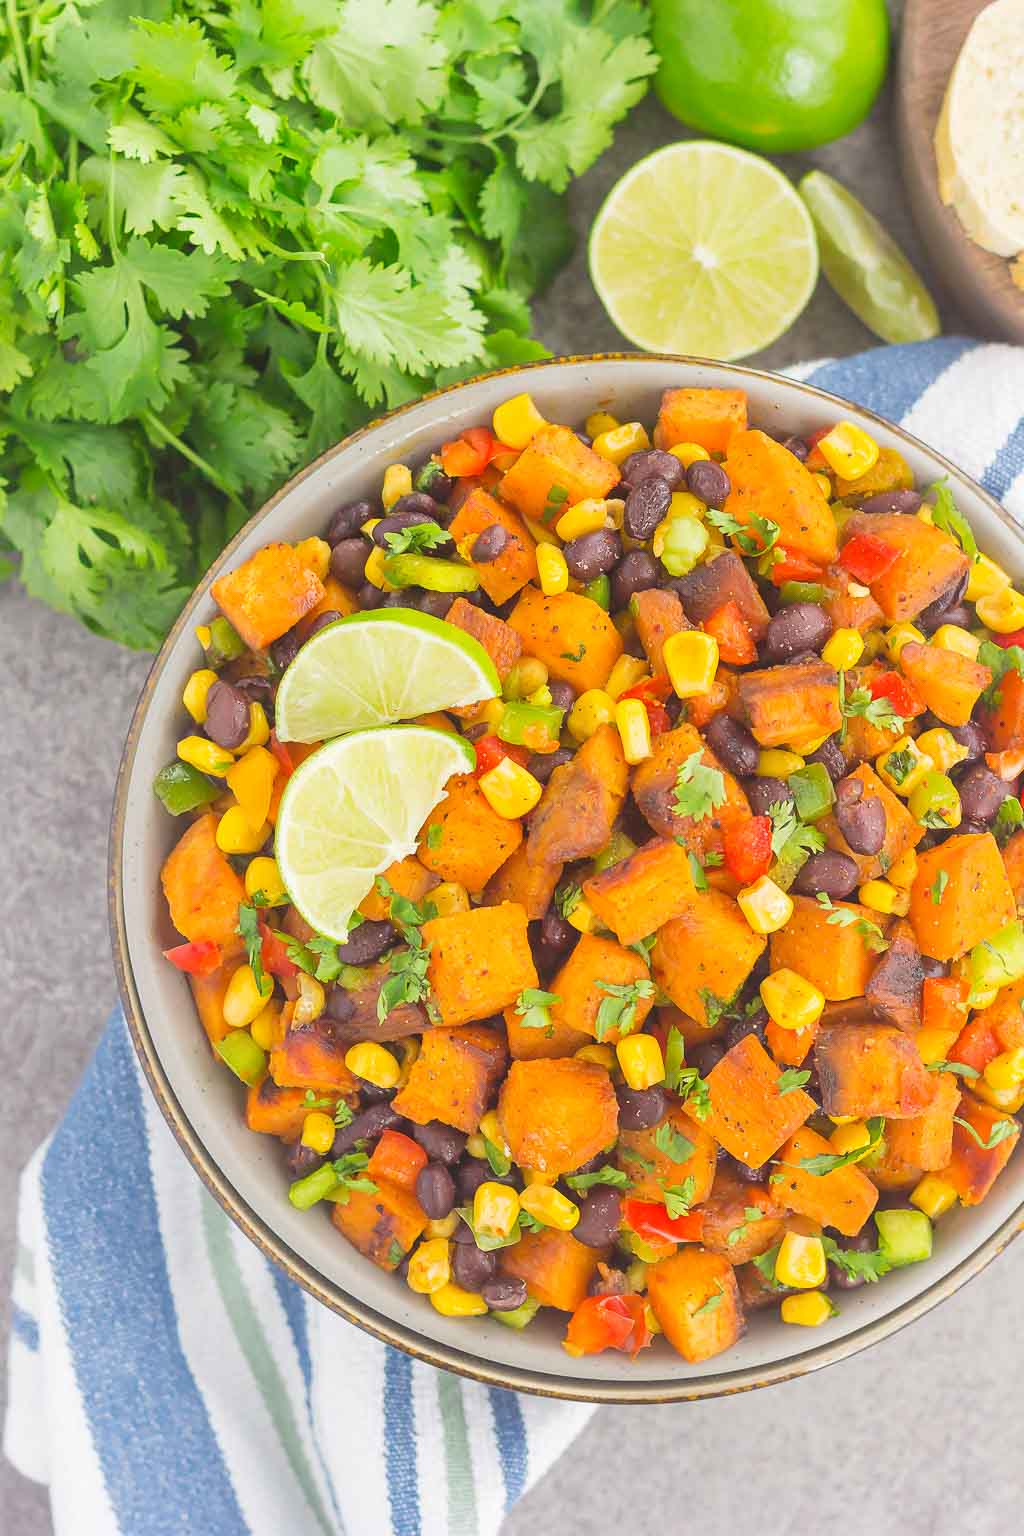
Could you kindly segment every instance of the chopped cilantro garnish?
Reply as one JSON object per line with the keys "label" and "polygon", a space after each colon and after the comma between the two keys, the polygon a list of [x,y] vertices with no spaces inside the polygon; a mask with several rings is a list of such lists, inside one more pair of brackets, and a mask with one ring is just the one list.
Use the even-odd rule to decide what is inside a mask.
{"label": "chopped cilantro garnish", "polygon": [[698,750],[692,754],[682,763],[677,772],[673,808],[674,814],[690,818],[698,822],[708,817],[726,801],[725,776],[718,770],[702,763],[702,752]]}
{"label": "chopped cilantro garnish", "polygon": [[854,926],[864,941],[869,950],[875,953],[883,953],[889,946],[880,928],[876,923],[860,917],[857,912],[848,907],[836,907],[827,893],[819,892],[816,898],[819,904],[829,911],[830,915],[827,920],[828,925],[844,927]]}
{"label": "chopped cilantro garnish", "polygon": [[599,1004],[595,1025],[596,1040],[603,1041],[611,1029],[617,1029],[620,1036],[624,1036],[632,1030],[636,1021],[638,1001],[653,997],[655,990],[654,983],[648,979],[643,978],[630,983],[618,984],[598,980],[594,985],[608,995]]}
{"label": "chopped cilantro garnish", "polygon": [[559,995],[537,988],[526,988],[517,997],[514,1010],[524,1028],[543,1029],[548,1037],[554,1036],[554,1028],[549,1011],[551,1006],[561,1001]]}
{"label": "chopped cilantro garnish", "polygon": [[670,1185],[659,1179],[667,1214],[673,1220],[688,1214],[696,1191],[696,1183],[693,1175],[687,1175],[680,1184]]}
{"label": "chopped cilantro garnish", "polygon": [[783,1071],[777,1079],[776,1084],[779,1096],[783,1096],[788,1093],[804,1086],[810,1079],[811,1074],[809,1070],[802,1070],[790,1068]]}
{"label": "chopped cilantro garnish", "polygon": [[597,1170],[589,1173],[570,1175],[563,1181],[574,1191],[582,1193],[598,1185],[606,1185],[617,1188],[625,1188],[630,1184],[629,1176],[623,1171],[609,1164],[605,1164]]}
{"label": "chopped cilantro garnish", "polygon": [[1019,1134],[1020,1126],[1014,1118],[1010,1117],[996,1121],[992,1126],[988,1139],[984,1141],[973,1125],[959,1116],[954,1116],[954,1123],[960,1126],[970,1135],[982,1150],[991,1150],[1009,1137]]}
{"label": "chopped cilantro garnish", "polygon": [[682,1163],[689,1159],[694,1151],[694,1144],[674,1128],[667,1119],[654,1132],[654,1144],[656,1149],[675,1162]]}
{"label": "chopped cilantro garnish", "polygon": [[979,557],[979,550],[971,528],[966,519],[957,508],[945,478],[936,482],[928,488],[929,493],[934,493],[934,504],[932,508],[932,519],[934,526],[947,533],[957,541],[971,562],[975,563]]}
{"label": "chopped cilantro garnish", "polygon": [[940,870],[936,876],[929,890],[930,897],[933,904],[937,905],[941,904],[945,890],[948,884],[949,878],[948,873],[944,870]]}

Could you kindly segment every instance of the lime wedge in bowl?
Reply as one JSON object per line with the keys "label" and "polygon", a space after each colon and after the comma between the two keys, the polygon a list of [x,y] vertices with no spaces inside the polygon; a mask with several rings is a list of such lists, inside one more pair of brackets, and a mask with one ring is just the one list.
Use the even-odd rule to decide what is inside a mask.
{"label": "lime wedge in bowl", "polygon": [[274,705],[278,739],[301,742],[320,741],[348,732],[406,720],[435,711],[471,704],[500,695],[501,685],[493,663],[479,642],[454,625],[410,609],[388,609],[360,613],[343,618],[319,631],[303,646],[282,677]]}
{"label": "lime wedge in bowl", "polygon": [[289,897],[304,918],[319,932],[341,943],[347,938],[349,918],[372,887],[375,876],[416,849],[419,830],[452,775],[473,772],[476,757],[472,745],[454,733],[410,725],[357,731],[330,742],[304,760],[289,778],[279,807],[274,850]]}
{"label": "lime wedge in bowl", "polygon": [[809,213],[789,180],[768,160],[726,144],[697,140],[669,144],[639,162],[613,187],[596,218],[590,238],[589,257],[591,279],[613,323],[634,344],[646,350],[698,355],[730,361],[765,348],[795,321],[813,293],[818,269],[816,240]]}
{"label": "lime wedge in bowl", "polygon": [[798,189],[811,214],[817,234],[823,273],[838,295],[868,328],[887,343],[898,343],[924,340],[938,335],[942,326],[932,296],[904,253],[872,213],[838,181],[818,169],[803,176]]}

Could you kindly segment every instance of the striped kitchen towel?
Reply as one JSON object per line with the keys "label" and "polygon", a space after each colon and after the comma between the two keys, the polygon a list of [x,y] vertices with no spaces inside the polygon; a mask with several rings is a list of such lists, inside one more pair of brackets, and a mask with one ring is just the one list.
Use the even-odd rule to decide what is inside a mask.
{"label": "striped kitchen towel", "polygon": [[[291,1536],[295,1533],[345,1533],[349,1536],[494,1536],[505,1512],[578,1435],[592,1409],[483,1387],[418,1363],[349,1326],[278,1273],[223,1214],[184,1160],[141,1078],[122,1015],[116,1013],[62,1124],[32,1160],[21,1182],[5,1453],[25,1475],[49,1485],[56,1536]],[[801,366],[794,374],[900,421],[961,465],[1024,519],[1024,352],[956,337]]]}

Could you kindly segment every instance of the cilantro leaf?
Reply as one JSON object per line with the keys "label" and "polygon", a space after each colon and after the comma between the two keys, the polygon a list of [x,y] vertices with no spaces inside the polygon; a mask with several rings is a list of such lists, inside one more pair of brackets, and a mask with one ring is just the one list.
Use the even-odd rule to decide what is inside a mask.
{"label": "cilantro leaf", "polygon": [[405,527],[396,531],[385,533],[385,540],[391,553],[415,552],[420,553],[432,551],[450,542],[450,535],[435,522],[426,522]]}
{"label": "cilantro leaf", "polygon": [[702,760],[702,751],[698,750],[689,756],[678,769],[674,794],[673,813],[698,822],[708,817],[726,801],[726,792],[724,776],[719,770],[706,766]]}
{"label": "cilantro leaf", "polygon": [[729,1231],[726,1241],[728,1246],[735,1246],[745,1234],[749,1226],[763,1219],[764,1214],[758,1207],[744,1207],[744,1220],[737,1226]]}
{"label": "cilantro leaf", "polygon": [[[847,694],[845,690],[845,673],[839,672],[840,694],[840,707],[844,720],[855,717],[862,717],[870,724],[881,730],[896,734],[902,734],[906,726],[906,719],[898,714],[889,699],[883,695],[875,698],[867,687],[860,687]],[[887,769],[891,772],[891,763],[893,754],[886,762]]]}
{"label": "cilantro leaf", "polygon": [[550,1014],[550,1006],[562,1001],[557,994],[536,988],[526,988],[519,994],[515,1004],[515,1012],[524,1028],[543,1029],[548,1037],[554,1036],[554,1027]]}
{"label": "cilantro leaf", "polygon": [[599,1169],[591,1173],[570,1175],[563,1181],[573,1190],[582,1193],[597,1185],[604,1185],[624,1189],[630,1185],[629,1177],[625,1172],[606,1163]]}
{"label": "cilantro leaf", "polygon": [[937,905],[941,904],[945,890],[948,884],[949,876],[945,870],[940,870],[929,889],[930,898],[933,904]]}
{"label": "cilantro leaf", "polygon": [[927,1070],[933,1072],[948,1072],[966,1079],[974,1079],[981,1075],[978,1069],[965,1063],[943,1059],[939,1059],[925,1064]]}
{"label": "cilantro leaf", "polygon": [[780,536],[781,530],[778,524],[755,513],[751,516],[749,525],[739,522],[735,517],[720,510],[709,506],[705,515],[708,522],[723,534],[733,536],[741,553],[748,557],[765,555],[774,547]]}
{"label": "cilantro leaf", "polygon": [[801,1070],[793,1068],[788,1068],[782,1072],[776,1080],[776,1085],[779,1096],[784,1096],[790,1092],[802,1087],[810,1080],[811,1074],[809,1070]]}
{"label": "cilantro leaf", "polygon": [[688,1174],[679,1184],[671,1185],[659,1180],[665,1206],[669,1218],[674,1219],[688,1214],[696,1191],[696,1184],[694,1176]]}
{"label": "cilantro leaf", "polygon": [[351,1191],[373,1194],[377,1192],[378,1187],[374,1181],[364,1175],[370,1158],[366,1152],[353,1151],[334,1161],[331,1166],[338,1181],[338,1187],[330,1196],[336,1203],[347,1204]]}
{"label": "cilantro leaf", "polygon": [[758,1271],[766,1289],[775,1292],[781,1292],[787,1288],[775,1280],[775,1265],[781,1245],[781,1241],[761,1254],[754,1257],[750,1261]]}
{"label": "cilantro leaf", "polygon": [[790,802],[774,802],[767,808],[773,827],[771,846],[773,855],[782,863],[795,862],[798,858],[822,851],[825,845],[823,834],[815,827],[809,826],[798,820],[794,804]]}
{"label": "cilantro leaf", "polygon": [[567,920],[582,899],[582,891],[580,886],[576,884],[567,884],[561,886],[556,890],[554,898],[555,904],[561,916]]}
{"label": "cilantro leaf", "polygon": [[954,1115],[954,1122],[967,1132],[982,1150],[991,1150],[1005,1140],[1020,1133],[1020,1125],[1013,1117],[998,1120],[993,1124],[988,1138],[983,1140],[976,1128],[963,1118]]}
{"label": "cilantro leaf", "polygon": [[665,1086],[672,1092],[679,1092],[680,1077],[684,1070],[685,1046],[684,1037],[676,1025],[672,1024],[668,1029],[664,1054],[665,1072]]}
{"label": "cilantro leaf", "polygon": [[654,1132],[654,1144],[657,1149],[674,1162],[684,1162],[690,1158],[694,1151],[694,1144],[674,1128],[667,1119]]}
{"label": "cilantro leaf", "polygon": [[620,1037],[628,1034],[633,1028],[636,1021],[638,1001],[653,997],[655,990],[654,983],[643,977],[634,982],[622,984],[608,983],[602,980],[595,981],[596,987],[607,994],[599,1005],[595,1023],[595,1032],[598,1042],[603,1041],[612,1029],[617,1029]]}
{"label": "cilantro leaf", "polygon": [[827,893],[819,892],[815,900],[831,914],[826,920],[828,925],[844,927],[854,926],[863,939],[868,949],[875,953],[883,953],[889,946],[879,926],[872,921],[860,917],[858,913],[848,907],[836,907]]}
{"label": "cilantro leaf", "polygon": [[1002,647],[988,640],[981,642],[976,660],[992,672],[992,681],[981,696],[981,702],[987,709],[995,709],[999,707],[1001,695],[1000,684],[1004,676],[1012,670],[1024,677],[1024,648],[1018,646]]}
{"label": "cilantro leaf", "polygon": [[238,922],[236,931],[243,939],[246,948],[248,961],[259,991],[263,991],[265,978],[262,966],[262,935],[260,931],[260,916],[255,904],[241,903],[239,907]]}
{"label": "cilantro leaf", "polygon": [[687,856],[695,889],[701,892],[708,891],[709,885],[704,868],[697,856],[692,850],[687,850]]}
{"label": "cilantro leaf", "polygon": [[843,1154],[823,1153],[800,1159],[800,1168],[815,1177],[821,1177],[835,1170],[860,1161],[878,1146],[881,1140],[885,1122],[883,1117],[875,1116],[867,1120],[866,1125],[869,1135],[869,1143]]}
{"label": "cilantro leaf", "polygon": [[876,1282],[891,1269],[891,1264],[878,1249],[866,1252],[842,1248],[826,1233],[821,1233],[821,1239],[825,1252],[826,1259],[842,1271],[848,1278],[872,1283]]}
{"label": "cilantro leaf", "polygon": [[958,511],[946,479],[944,478],[928,488],[930,494],[934,494],[934,504],[932,510],[932,520],[934,525],[954,538],[972,563],[979,559],[979,550],[972,531],[965,517]]}
{"label": "cilantro leaf", "polygon": [[1001,804],[992,825],[992,831],[1000,847],[1004,847],[1015,831],[1024,826],[1024,807],[1016,796],[1008,796]]}
{"label": "cilantro leaf", "polygon": [[724,1292],[720,1284],[716,1282],[716,1290],[700,1305],[692,1310],[690,1316],[695,1317],[712,1312],[720,1306],[724,1298]]}
{"label": "cilantro leaf", "polygon": [[705,1024],[708,1029],[715,1027],[723,1016],[729,1011],[735,1002],[735,998],[723,999],[716,994],[710,989],[705,987],[698,990],[698,995],[704,1007],[706,1016]]}

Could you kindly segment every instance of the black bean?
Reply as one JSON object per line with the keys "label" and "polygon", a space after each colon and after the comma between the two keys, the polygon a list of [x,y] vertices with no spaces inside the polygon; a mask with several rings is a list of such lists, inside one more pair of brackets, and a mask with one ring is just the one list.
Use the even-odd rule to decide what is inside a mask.
{"label": "black bean", "polygon": [[811,854],[796,875],[792,889],[800,894],[816,896],[823,892],[835,901],[845,899],[855,891],[859,882],[859,870],[854,860],[847,855],[832,849]]}
{"label": "black bean", "polygon": [[759,756],[759,748],[753,736],[747,728],[723,711],[713,716],[706,729],[706,739],[711,750],[727,770],[737,777],[748,777],[756,772]]}
{"label": "black bean", "polygon": [[352,537],[338,542],[332,550],[330,561],[330,572],[339,582],[350,588],[358,588],[364,581],[365,569],[370,547],[363,537]]}
{"label": "black bean", "polygon": [[836,737],[832,735],[823,744],[807,757],[807,762],[817,762],[825,766],[833,783],[837,783],[847,772],[846,760]]}
{"label": "black bean", "polygon": [[667,481],[658,475],[653,475],[640,481],[627,495],[623,517],[624,531],[635,539],[645,541],[650,538],[658,524],[666,517],[671,501],[672,491]]}
{"label": "black bean", "polygon": [[476,1247],[475,1242],[459,1242],[452,1251],[452,1275],[457,1285],[468,1291],[479,1293],[496,1272],[498,1259],[496,1252],[485,1252]]}
{"label": "black bean", "polygon": [[840,780],[836,787],[836,802],[835,813],[837,824],[852,851],[860,855],[875,856],[884,845],[887,827],[886,811],[880,798],[865,796],[862,780],[852,775]]}
{"label": "black bean", "polygon": [[743,1181],[750,1184],[759,1184],[766,1180],[770,1165],[766,1163],[754,1167],[750,1167],[731,1155],[727,1159],[731,1170]]}
{"label": "black bean", "polygon": [[626,552],[611,574],[611,608],[614,613],[626,608],[633,596],[642,591],[657,587],[661,576],[660,564],[648,550],[635,549]]}
{"label": "black bean", "polygon": [[967,748],[969,755],[965,762],[970,762],[982,758],[988,749],[987,741],[983,730],[979,723],[973,720],[969,720],[962,726],[946,726],[955,740],[960,746]]}
{"label": "black bean", "polygon": [[635,1090],[621,1084],[616,1090],[619,1108],[619,1126],[625,1130],[643,1130],[655,1125],[663,1118],[667,1107],[666,1091],[658,1085],[645,1089]]}
{"label": "black bean", "polygon": [[784,605],[770,621],[763,643],[762,652],[765,658],[771,661],[787,661],[806,651],[818,651],[828,640],[832,632],[832,621],[819,605],[808,601]]}
{"label": "black bean", "polygon": [[571,576],[580,581],[587,582],[611,571],[623,556],[621,538],[616,529],[599,529],[571,541],[563,547],[563,554]]}
{"label": "black bean", "polygon": [[724,1038],[726,1049],[730,1050],[749,1035],[754,1035],[762,1045],[766,1044],[765,1032],[768,1020],[767,1011],[760,1005],[754,1013],[728,1021]]}
{"label": "black bean", "polygon": [[747,778],[743,785],[752,813],[756,816],[767,815],[771,805],[778,803],[787,804],[795,804],[793,792],[785,781],[773,776]]}
{"label": "black bean", "polygon": [[471,1202],[478,1186],[492,1177],[490,1168],[485,1160],[467,1157],[459,1164],[456,1175],[458,1194],[461,1203]]}
{"label": "black bean", "polygon": [[783,446],[802,462],[806,460],[809,455],[809,446],[803,438],[796,436],[790,436],[782,440]]}
{"label": "black bean", "polygon": [[547,783],[555,769],[572,760],[573,754],[569,749],[558,748],[555,752],[546,754],[532,754],[528,762],[528,771],[543,784]]}
{"label": "black bean", "polygon": [[398,934],[393,924],[386,920],[375,921],[365,920],[351,930],[347,940],[337,947],[338,958],[344,963],[359,966],[369,965],[398,942]]}
{"label": "black bean", "polygon": [[446,502],[455,483],[443,470],[439,462],[431,459],[426,461],[417,471],[413,478],[415,491],[428,493],[435,501]]}
{"label": "black bean", "polygon": [[541,939],[552,951],[564,953],[573,947],[579,936],[578,930],[563,917],[553,902],[548,907],[541,920]]}
{"label": "black bean", "polygon": [[422,515],[432,521],[440,521],[447,509],[441,506],[436,498],[419,490],[415,490],[398,499],[388,511],[387,516],[402,515],[412,513]]}
{"label": "black bean", "polygon": [[254,675],[235,679],[233,686],[240,692],[252,703],[260,703],[268,714],[272,714],[275,691],[273,682],[269,678]]}
{"label": "black bean", "polygon": [[248,734],[250,727],[250,704],[243,692],[222,679],[217,679],[207,692],[205,730],[210,739],[226,749],[238,748]]}
{"label": "black bean", "polygon": [[484,1283],[481,1289],[481,1295],[491,1312],[504,1312],[513,1311],[522,1306],[527,1298],[527,1290],[526,1281],[520,1278],[504,1277],[496,1277]]}
{"label": "black bean", "polygon": [[[376,523],[371,535],[373,543],[381,549],[391,550],[387,538],[388,534],[395,534],[409,528],[435,522],[433,516],[417,510],[397,511],[398,503],[395,508]],[[450,540],[445,545],[434,546],[437,551],[444,552]]]}
{"label": "black bean", "polygon": [[356,1078],[360,1090],[361,1102],[365,1105],[370,1105],[374,1106],[391,1101],[396,1091],[394,1088],[385,1088],[358,1077]]}
{"label": "black bean", "polygon": [[969,630],[977,623],[973,608],[962,602],[947,609],[942,616],[942,623],[952,625]]}
{"label": "black bean", "polygon": [[731,484],[728,474],[720,464],[710,459],[696,461],[690,465],[686,472],[687,489],[695,496],[709,506],[718,509],[722,508],[731,489]]}
{"label": "black bean", "polygon": [[333,547],[342,541],[352,538],[360,529],[365,522],[375,516],[377,509],[369,500],[359,500],[345,505],[336,511],[332,516],[325,535],[326,542]]}
{"label": "black bean", "polygon": [[477,536],[470,549],[470,559],[477,563],[490,563],[501,555],[510,542],[510,534],[500,523],[494,523],[487,527]]}
{"label": "black bean", "polygon": [[455,593],[432,591],[416,588],[416,606],[418,610],[438,618],[445,618],[456,597]]}
{"label": "black bean", "polygon": [[327,1017],[339,1023],[348,1022],[357,1009],[348,990],[337,983],[328,990],[325,1007],[325,1013]]}
{"label": "black bean", "polygon": [[685,471],[680,461],[675,455],[659,449],[649,449],[634,452],[625,459],[620,467],[622,482],[629,487],[636,487],[649,478],[657,477],[665,481],[671,490],[678,489],[683,482]]}
{"label": "black bean", "polygon": [[993,820],[1002,804],[1011,794],[1011,787],[983,763],[973,763],[959,778],[957,784],[963,815],[975,822],[987,824]]}
{"label": "black bean", "polygon": [[573,1230],[573,1236],[584,1245],[596,1248],[605,1247],[613,1241],[618,1231],[621,1217],[621,1197],[615,1188],[605,1185],[593,1186],[588,1194],[578,1199],[580,1218]]}
{"label": "black bean", "polygon": [[413,1124],[412,1129],[412,1136],[427,1154],[431,1161],[446,1164],[456,1164],[464,1152],[467,1138],[464,1133],[440,1121],[434,1120],[423,1125]]}
{"label": "black bean", "polygon": [[376,609],[381,606],[385,594],[372,583],[366,581],[360,588],[357,596],[359,608],[364,611]]}
{"label": "black bean", "polygon": [[551,698],[552,707],[568,712],[575,701],[575,692],[568,683],[549,679],[548,686]]}
{"label": "black bean", "polygon": [[922,503],[922,497],[917,491],[908,489],[893,489],[878,493],[868,497],[860,503],[859,511],[871,514],[900,514],[913,515],[918,511]]}
{"label": "black bean", "polygon": [[301,646],[301,638],[294,628],[289,630],[272,643],[269,649],[271,658],[277,668],[281,671],[285,670],[294,658]]}
{"label": "black bean", "polygon": [[337,610],[328,610],[318,615],[310,625],[301,644],[306,644],[316,633],[341,619],[343,615]]}
{"label": "black bean", "polygon": [[720,1041],[712,1040],[702,1042],[686,1050],[686,1064],[695,1067],[701,1077],[705,1077],[723,1057],[725,1053],[725,1047]]}
{"label": "black bean", "polygon": [[388,1102],[374,1104],[355,1115],[349,1124],[337,1132],[330,1153],[331,1158],[336,1159],[351,1151],[357,1142],[362,1139],[370,1140],[378,1138],[386,1129],[394,1128],[401,1123],[401,1118]]}
{"label": "black bean", "polygon": [[[948,619],[949,610],[960,607],[968,582],[968,572],[965,571],[936,599],[919,613],[914,623],[926,634],[930,634],[941,624],[958,621]],[[968,627],[973,620],[968,619]]]}
{"label": "black bean", "polygon": [[455,1204],[455,1182],[447,1166],[442,1162],[430,1162],[417,1175],[415,1187],[415,1197],[429,1220],[442,1220],[450,1214]]}
{"label": "black bean", "polygon": [[324,1162],[323,1156],[304,1144],[299,1139],[289,1145],[286,1161],[288,1169],[293,1179],[302,1178],[312,1172]]}

